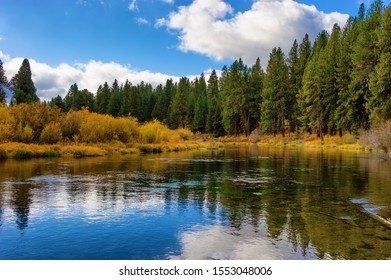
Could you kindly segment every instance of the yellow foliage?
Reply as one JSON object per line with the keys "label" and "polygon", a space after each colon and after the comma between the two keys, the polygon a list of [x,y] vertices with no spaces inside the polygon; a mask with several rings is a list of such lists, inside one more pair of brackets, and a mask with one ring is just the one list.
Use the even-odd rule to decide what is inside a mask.
{"label": "yellow foliage", "polygon": [[167,127],[157,120],[153,120],[153,121],[143,124],[140,128],[140,141],[143,143],[156,143],[175,142],[180,140],[180,136],[179,136],[178,132],[168,129]]}
{"label": "yellow foliage", "polygon": [[23,126],[20,122],[17,126],[13,136],[14,140],[18,142],[27,143],[31,143],[33,140],[33,130],[28,123]]}
{"label": "yellow foliage", "polygon": [[46,126],[45,127],[41,133],[40,137],[40,141],[41,143],[50,144],[55,144],[61,141],[62,139],[62,132],[60,123],[56,122],[58,123],[51,123]]}
{"label": "yellow foliage", "polygon": [[33,133],[33,137],[31,141],[35,140],[35,141],[39,140],[40,135],[45,126],[50,123],[59,121],[62,116],[61,110],[57,108],[53,108],[49,106],[46,106],[38,102],[32,104],[28,104],[24,103],[15,105],[11,107],[11,112],[14,117],[16,122],[17,128],[20,126],[25,127],[27,126],[31,128]]}
{"label": "yellow foliage", "polygon": [[176,131],[179,135],[181,139],[186,141],[192,138],[194,134],[187,128],[179,128],[181,129],[177,129]]}
{"label": "yellow foliage", "polygon": [[66,115],[62,120],[61,129],[62,127],[63,136],[65,139],[72,140],[77,140],[79,137],[81,124],[86,118],[90,113],[88,110],[84,109],[83,110],[77,111],[72,111],[74,110],[69,111]]}
{"label": "yellow foliage", "polygon": [[9,108],[5,105],[1,103],[0,104],[0,143],[6,142],[11,140],[13,133],[13,129],[15,124],[15,120],[13,116],[12,116]]}

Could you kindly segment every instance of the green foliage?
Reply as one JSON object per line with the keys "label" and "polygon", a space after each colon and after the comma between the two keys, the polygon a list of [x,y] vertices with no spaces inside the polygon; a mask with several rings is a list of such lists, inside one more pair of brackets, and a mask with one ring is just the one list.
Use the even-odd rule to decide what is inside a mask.
{"label": "green foliage", "polygon": [[285,128],[287,117],[286,113],[287,109],[287,104],[288,98],[287,98],[289,74],[288,73],[288,67],[285,61],[285,57],[281,49],[282,48],[274,48],[271,53],[267,68],[267,72],[264,83],[264,87],[262,93],[261,116],[260,125],[263,133],[268,134],[275,134],[280,131],[285,136]]}
{"label": "green foliage", "polygon": [[215,136],[219,136],[224,135],[225,131],[222,125],[221,108],[221,98],[219,89],[218,78],[215,70],[213,70],[210,77],[208,81],[207,91],[208,111],[206,123],[206,132],[213,134]]}
{"label": "green foliage", "polygon": [[19,123],[16,128],[16,131],[14,132],[13,139],[15,141],[25,143],[31,143],[33,140],[33,130],[30,126],[29,124],[24,125],[24,126],[20,123]]}
{"label": "green foliage", "polygon": [[378,44],[380,51],[380,56],[379,63],[375,66],[375,71],[371,73],[370,78],[369,88],[372,94],[369,99],[367,107],[370,112],[370,120],[372,124],[377,124],[385,121],[391,118],[391,6],[388,6],[384,13],[382,20],[381,27],[377,34],[378,36]]}
{"label": "green foliage", "polygon": [[64,99],[63,106],[64,107],[66,111],[73,110],[79,110],[83,108],[88,108],[92,109],[94,104],[94,97],[92,93],[85,89],[83,90],[79,90],[77,84],[75,83],[69,89],[67,94]]}
{"label": "green foliage", "polygon": [[29,61],[28,59],[24,59],[20,68],[17,74],[13,77],[11,82],[15,85],[15,91],[12,102],[13,104],[30,103],[34,103],[40,100],[36,94],[36,89],[34,84],[32,80],[32,75]]}
{"label": "green foliage", "polygon": [[377,36],[380,26],[382,14],[384,9],[382,1],[376,0],[371,6],[367,16],[363,20],[358,22],[358,34],[352,48],[353,51],[351,56],[353,69],[351,73],[351,80],[349,85],[350,95],[348,102],[348,117],[351,119],[353,132],[358,132],[361,127],[366,129],[370,127],[369,117],[369,113],[367,109],[367,102],[371,95],[369,88],[369,80],[374,71],[379,59],[379,48],[377,42]]}
{"label": "green foliage", "polygon": [[33,157],[33,153],[29,150],[21,149],[17,149],[12,152],[11,157],[14,159],[22,160],[23,159],[29,159]]}
{"label": "green foliage", "polygon": [[197,132],[198,131],[203,133],[205,132],[207,115],[208,115],[208,102],[206,93],[204,90],[198,97],[195,107],[194,112],[194,116],[191,128],[193,132]]}
{"label": "green foliage", "polygon": [[187,124],[187,99],[190,94],[190,83],[188,78],[184,77],[180,79],[177,90],[173,98],[173,100],[170,106],[169,112],[170,120],[170,127],[175,129],[179,127],[185,128]]}

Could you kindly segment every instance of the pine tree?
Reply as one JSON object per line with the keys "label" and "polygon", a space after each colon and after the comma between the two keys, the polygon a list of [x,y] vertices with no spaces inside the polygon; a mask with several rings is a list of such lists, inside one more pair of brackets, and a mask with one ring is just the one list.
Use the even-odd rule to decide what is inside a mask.
{"label": "pine tree", "polygon": [[96,94],[95,103],[96,105],[94,106],[96,111],[97,112],[101,114],[107,114],[108,112],[108,106],[110,99],[110,88],[107,82],[105,82],[103,86],[104,87],[100,86],[99,87]]}
{"label": "pine tree", "polygon": [[207,89],[205,78],[203,72],[198,80],[197,77],[194,83],[194,99],[196,100],[194,108],[194,116],[191,123],[191,128],[193,132],[200,132],[205,133],[206,129],[206,124],[208,112],[208,108]]}
{"label": "pine tree", "polygon": [[173,128],[179,128],[177,127],[185,128],[187,124],[186,122],[187,110],[187,98],[189,94],[190,90],[190,83],[187,77],[182,77],[179,82],[176,92],[174,95],[172,103],[170,107],[169,113],[170,119],[170,127]]}
{"label": "pine tree", "polygon": [[286,95],[288,88],[288,80],[289,78],[288,67],[286,63],[284,54],[280,48],[274,48],[271,53],[268,63],[267,70],[264,82],[264,87],[262,93],[261,116],[260,125],[263,133],[276,135],[276,133],[281,132],[284,137],[285,135],[286,111]]}
{"label": "pine tree", "polygon": [[70,111],[71,109],[76,110],[80,109],[79,107],[78,109],[78,104],[76,103],[76,99],[79,91],[78,86],[75,82],[70,88],[67,93],[64,99],[64,106],[66,111]]}
{"label": "pine tree", "polygon": [[262,96],[261,94],[263,86],[263,82],[265,74],[262,68],[260,59],[258,57],[256,61],[251,68],[249,75],[249,81],[248,81],[246,109],[248,113],[248,119],[249,131],[253,131],[259,124],[260,115],[261,111]]}
{"label": "pine tree", "polygon": [[24,59],[20,68],[17,74],[13,77],[11,81],[15,87],[15,91],[14,95],[12,99],[12,104],[31,103],[37,102],[40,100],[36,94],[36,89],[32,80],[32,74],[29,61],[28,59]]}
{"label": "pine tree", "polygon": [[336,133],[337,127],[335,115],[339,96],[339,90],[337,86],[337,57],[339,50],[341,30],[339,26],[335,23],[330,38],[326,46],[320,54],[317,67],[319,72],[321,83],[320,90],[321,88],[321,116],[324,132],[332,135]]}
{"label": "pine tree", "polygon": [[117,80],[115,78],[115,81],[114,81],[110,91],[110,97],[107,112],[112,115],[112,116],[117,117],[120,115],[122,100],[122,90],[121,90]]}
{"label": "pine tree", "polygon": [[120,110],[120,115],[125,116],[129,116],[130,114],[131,108],[131,95],[132,87],[131,83],[127,80],[126,79],[125,84],[123,87],[123,99]]}
{"label": "pine tree", "polygon": [[223,77],[224,81],[221,88],[223,99],[222,118],[223,116],[223,126],[227,132],[232,133],[236,136],[243,131],[247,136],[248,132],[248,124],[247,117],[248,113],[245,106],[247,102],[246,89],[248,82],[248,78],[249,76],[247,66],[244,65],[242,60],[240,59],[234,62],[231,66],[227,76]]}
{"label": "pine tree", "polygon": [[384,9],[382,1],[376,0],[371,6],[367,16],[358,27],[359,31],[358,37],[353,46],[352,58],[353,70],[351,74],[351,82],[349,86],[350,94],[348,102],[348,115],[352,122],[352,131],[357,133],[360,128],[370,128],[369,113],[367,109],[367,101],[371,98],[371,94],[369,90],[369,81],[370,77],[374,71],[379,59],[379,52],[377,42],[377,34],[379,31],[381,21],[382,13]]}
{"label": "pine tree", "polygon": [[307,64],[311,57],[312,51],[312,46],[307,33],[299,46],[298,55],[298,59],[297,63],[291,62],[288,60],[289,67],[291,68],[290,75],[294,75],[294,79],[290,78],[290,82],[291,90],[295,93],[296,101],[296,109],[293,113],[292,119],[296,119],[293,125],[296,124],[298,128],[301,132],[308,129],[308,125],[309,121],[308,114],[306,113],[307,105],[305,101],[305,97],[303,94],[303,80],[304,74]]}
{"label": "pine tree", "polygon": [[52,107],[55,107],[59,108],[63,111],[65,111],[65,105],[61,96],[59,95],[56,97],[51,99],[50,103],[48,104]]}
{"label": "pine tree", "polygon": [[214,135],[215,136],[219,136],[224,135],[225,132],[221,122],[222,121],[221,112],[221,103],[219,89],[219,84],[217,74],[215,70],[213,70],[208,81],[207,91],[208,109],[208,113],[206,123],[206,131]]}
{"label": "pine tree", "polygon": [[329,36],[326,31],[322,31],[318,36],[314,44],[313,50],[313,54],[311,58],[306,67],[303,78],[303,85],[302,92],[300,93],[302,102],[300,106],[304,106],[305,110],[305,115],[308,120],[308,124],[305,126],[310,127],[311,131],[315,131],[323,142],[323,130],[324,124],[322,121],[322,116],[323,112],[322,107],[322,86],[321,73],[318,64],[320,60],[321,53],[326,46],[328,41]]}
{"label": "pine tree", "polygon": [[376,66],[375,71],[371,74],[369,87],[372,94],[369,100],[367,108],[370,110],[370,119],[372,124],[376,124],[382,122],[391,118],[391,6],[388,6],[384,12],[380,29],[378,33],[378,44],[380,51],[380,57],[379,62]]}
{"label": "pine tree", "polygon": [[64,103],[63,108],[64,106],[65,111],[74,110],[79,110],[83,108],[87,108],[92,109],[94,105],[94,97],[92,93],[91,93],[86,89],[80,91],[78,88],[77,84],[75,83],[69,89],[67,94],[64,99]]}
{"label": "pine tree", "polygon": [[[347,131],[351,132],[352,122],[349,114],[350,108],[349,104],[350,94],[349,86],[351,82],[351,75],[353,68],[351,56],[354,43],[357,38],[359,21],[359,17],[354,19],[349,18],[341,34],[339,49],[337,55],[336,76],[336,86],[338,90],[338,98],[336,111],[334,115],[334,119],[341,136],[343,131]],[[363,4],[360,8],[360,13],[363,13]]]}

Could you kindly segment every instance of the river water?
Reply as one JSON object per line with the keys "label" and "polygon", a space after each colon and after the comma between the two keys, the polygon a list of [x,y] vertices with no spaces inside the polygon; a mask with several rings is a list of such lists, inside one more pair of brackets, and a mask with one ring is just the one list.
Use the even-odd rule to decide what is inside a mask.
{"label": "river water", "polygon": [[391,162],[383,160],[376,154],[330,150],[260,148],[255,147],[233,147],[215,151],[200,151],[160,154],[76,159],[36,159],[24,161],[7,160],[0,163],[0,259],[91,259],[138,259],[190,259],[194,260],[213,259],[391,259],[391,229],[378,220],[391,221]]}

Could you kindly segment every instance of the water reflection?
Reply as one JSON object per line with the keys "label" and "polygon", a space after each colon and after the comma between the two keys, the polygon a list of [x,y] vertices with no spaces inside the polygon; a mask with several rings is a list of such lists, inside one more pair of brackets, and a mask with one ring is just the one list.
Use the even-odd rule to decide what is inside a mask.
{"label": "water reflection", "polygon": [[164,259],[384,259],[391,258],[391,230],[368,214],[374,214],[387,221],[391,216],[391,183],[390,164],[368,154],[317,150],[262,149],[252,147],[210,151],[172,154],[74,160],[70,159],[15,161],[0,161],[0,259]]}

